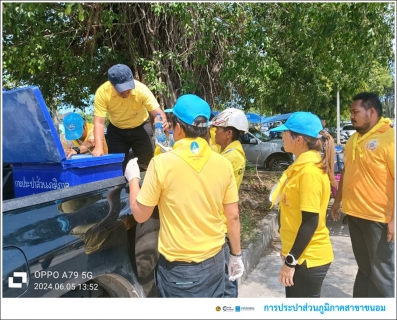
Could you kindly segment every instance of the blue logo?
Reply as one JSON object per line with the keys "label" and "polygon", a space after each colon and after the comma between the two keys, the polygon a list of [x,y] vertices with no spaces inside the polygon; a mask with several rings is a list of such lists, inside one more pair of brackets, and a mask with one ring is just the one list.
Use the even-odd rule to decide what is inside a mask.
{"label": "blue logo", "polygon": [[191,143],[190,148],[191,152],[195,154],[199,153],[199,147],[198,143],[194,141],[194,142]]}
{"label": "blue logo", "polygon": [[240,306],[236,306],[235,309],[236,312],[240,312],[241,310],[240,311]]}

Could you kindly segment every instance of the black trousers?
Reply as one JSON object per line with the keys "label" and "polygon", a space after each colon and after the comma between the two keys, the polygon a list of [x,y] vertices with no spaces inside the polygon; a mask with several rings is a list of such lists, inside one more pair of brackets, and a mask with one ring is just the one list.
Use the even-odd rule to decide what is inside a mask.
{"label": "black trousers", "polygon": [[171,262],[166,260],[164,256],[160,254],[156,269],[155,282],[157,287],[158,297],[167,298],[167,297],[180,298],[222,298],[224,293],[225,286],[224,277],[225,255],[223,247],[216,255],[203,261],[198,263],[192,262],[175,261]]}
{"label": "black trousers", "polygon": [[358,270],[355,281],[353,291],[353,297],[394,297],[395,293],[394,285],[395,281],[394,262],[394,241],[387,242],[387,224],[358,218],[351,216],[347,216],[349,229],[353,252],[358,266]]}
{"label": "black trousers", "polygon": [[293,279],[294,285],[290,287],[285,287],[286,297],[289,298],[309,298],[320,298],[321,290],[324,279],[327,273],[331,263],[322,266],[307,268],[306,261],[304,261],[301,265],[297,265],[295,269],[295,273]]}
{"label": "black trousers", "polygon": [[138,157],[138,163],[140,167],[146,170],[147,167],[154,154],[154,150],[151,136],[152,130],[149,122],[146,122],[137,127],[129,129],[121,129],[109,123],[107,130],[107,138],[108,150],[110,154],[117,153],[124,153],[125,155],[123,163],[123,173],[129,160],[129,151],[131,147],[135,158]]}

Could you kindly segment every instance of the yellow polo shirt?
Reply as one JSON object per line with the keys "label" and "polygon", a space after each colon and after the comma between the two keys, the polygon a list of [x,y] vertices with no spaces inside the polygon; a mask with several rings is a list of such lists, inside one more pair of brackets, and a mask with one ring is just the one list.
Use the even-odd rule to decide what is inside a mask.
{"label": "yellow polo shirt", "polygon": [[221,146],[216,143],[215,138],[217,128],[215,127],[211,127],[210,130],[210,135],[209,144],[212,150],[218,153],[220,153]]}
{"label": "yellow polo shirt", "polygon": [[157,145],[156,144],[154,152],[154,156],[156,156],[162,154],[161,148]]}
{"label": "yellow polo shirt", "polygon": [[287,255],[290,251],[293,245],[302,221],[302,216],[301,211],[305,211],[319,213],[319,224],[313,236],[308,245],[298,260],[298,264],[302,263],[306,260],[308,268],[324,265],[332,262],[334,257],[328,229],[326,225],[326,216],[330,195],[330,181],[328,176],[315,164],[321,160],[320,154],[316,151],[311,150],[301,154],[295,161],[285,172],[288,178],[280,194],[280,237],[282,244],[282,251],[283,255]]}
{"label": "yellow polo shirt", "polygon": [[[63,133],[60,137],[61,142],[64,149],[70,149],[74,147],[78,147],[82,144],[77,140],[66,140],[65,136]],[[85,139],[80,141],[85,142],[89,140],[94,140],[94,125],[90,123],[86,122],[87,128],[87,134]],[[104,136],[103,143],[103,148],[104,154],[108,154],[108,148],[107,143],[105,138]]]}
{"label": "yellow polo shirt", "polygon": [[349,215],[368,220],[384,223],[388,223],[391,219],[393,213],[395,200],[394,196],[395,190],[394,172],[395,160],[395,130],[386,124],[370,135],[358,144],[364,155],[360,157],[358,148],[355,151],[355,159],[353,162],[353,147],[354,135],[358,135],[357,131],[346,143],[344,155],[344,164],[345,166],[343,178],[342,201],[342,212]]}
{"label": "yellow polo shirt", "polygon": [[236,181],[237,187],[239,190],[244,174],[245,170],[246,160],[245,154],[242,146],[239,140],[236,140],[232,142],[220,153],[222,155],[231,162],[233,168],[234,174]]}
{"label": "yellow polo shirt", "polygon": [[228,204],[238,202],[238,193],[231,163],[221,155],[211,151],[207,141],[201,138],[193,139],[189,137],[176,141],[172,151],[158,155],[150,161],[142,187],[137,198],[138,203],[148,206],[154,206],[158,204],[160,217],[159,246],[159,252],[169,261],[200,262],[212,257],[220,251],[225,241],[225,236],[223,230],[223,222],[220,216],[224,204]]}
{"label": "yellow polo shirt", "polygon": [[112,84],[108,81],[101,85],[96,91],[94,99],[94,115],[105,118],[108,112],[110,122],[115,126],[121,129],[134,128],[139,126],[146,121],[149,117],[148,111],[152,111],[159,108],[159,104],[153,94],[146,85],[134,79],[135,84],[135,88],[131,90],[130,95],[126,98],[120,97]]}
{"label": "yellow polo shirt", "polygon": [[[229,160],[232,165],[237,188],[239,190],[244,174],[245,170],[246,160],[245,154],[242,146],[239,140],[235,140],[226,147],[220,154]],[[224,232],[227,233],[226,218],[222,210],[221,215],[224,224]]]}

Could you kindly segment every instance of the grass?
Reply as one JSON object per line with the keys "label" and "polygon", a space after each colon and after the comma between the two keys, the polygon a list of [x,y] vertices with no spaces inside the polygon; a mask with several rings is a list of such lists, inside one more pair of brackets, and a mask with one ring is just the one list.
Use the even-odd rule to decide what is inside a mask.
{"label": "grass", "polygon": [[269,200],[270,189],[275,185],[283,172],[256,171],[256,168],[248,167],[245,172],[242,183],[240,187],[239,194],[240,199],[239,204],[242,249],[245,249],[249,244],[257,239],[261,231],[261,222],[265,216],[269,213],[271,204]]}

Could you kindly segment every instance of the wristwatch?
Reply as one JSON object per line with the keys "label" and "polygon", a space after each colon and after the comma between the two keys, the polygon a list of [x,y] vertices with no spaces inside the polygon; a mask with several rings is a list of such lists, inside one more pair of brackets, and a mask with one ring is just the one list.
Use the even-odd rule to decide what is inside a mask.
{"label": "wristwatch", "polygon": [[74,147],[72,148],[75,152],[76,151],[77,154],[80,154],[80,148],[78,147]]}
{"label": "wristwatch", "polygon": [[285,264],[289,267],[294,268],[298,263],[298,259],[297,261],[293,255],[289,253],[285,258]]}

